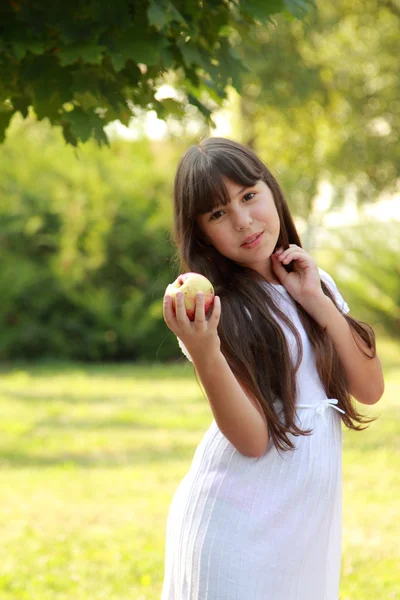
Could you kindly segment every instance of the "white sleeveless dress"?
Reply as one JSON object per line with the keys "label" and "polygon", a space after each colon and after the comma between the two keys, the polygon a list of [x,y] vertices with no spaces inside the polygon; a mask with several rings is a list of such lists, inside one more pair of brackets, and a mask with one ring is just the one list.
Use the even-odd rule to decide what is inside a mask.
{"label": "white sleeveless dress", "polygon": [[[289,436],[297,450],[278,453],[271,439],[263,457],[250,458],[243,455],[225,438],[214,419],[197,447],[189,470],[180,483],[170,505],[166,526],[165,569],[161,600],[338,600],[341,562],[342,528],[342,439],[341,416],[336,399],[327,398],[316,369],[314,351],[298,318],[293,299],[282,285],[271,286],[286,314],[291,317],[301,335],[303,347],[303,359],[297,375],[298,393],[296,398],[298,422],[303,429],[314,428],[311,436]],[[342,313],[350,311],[329,274],[319,268],[320,275],[336,295]],[[280,320],[294,358],[296,346],[294,336]],[[191,358],[182,342],[177,340],[184,354]],[[276,403],[278,410],[283,405],[278,399]]]}

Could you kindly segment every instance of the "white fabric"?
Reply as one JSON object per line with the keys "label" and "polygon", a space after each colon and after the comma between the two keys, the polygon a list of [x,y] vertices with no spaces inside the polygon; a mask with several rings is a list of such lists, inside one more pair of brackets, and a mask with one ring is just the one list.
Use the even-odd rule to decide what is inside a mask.
{"label": "white fabric", "polygon": [[[302,337],[303,357],[297,376],[297,423],[304,429],[314,429],[311,436],[288,436],[297,450],[278,453],[271,439],[264,455],[259,458],[244,457],[222,434],[214,419],[196,449],[191,466],[179,485],[171,501],[166,526],[165,573],[161,600],[338,600],[341,561],[342,511],[342,435],[340,410],[335,399],[327,398],[316,370],[314,353],[299,319],[292,299],[283,286],[270,286],[287,315],[291,317]],[[330,276],[320,269],[321,275],[333,289],[343,311],[350,311]],[[295,346],[294,334],[280,321],[292,352]],[[276,409],[282,408],[281,400],[276,400]]]}

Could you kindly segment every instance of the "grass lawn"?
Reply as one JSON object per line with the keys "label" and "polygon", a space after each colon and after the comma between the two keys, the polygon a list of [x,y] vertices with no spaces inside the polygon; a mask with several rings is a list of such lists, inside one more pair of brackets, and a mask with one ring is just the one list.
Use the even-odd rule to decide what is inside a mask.
{"label": "grass lawn", "polygon": [[[165,522],[170,501],[179,482],[189,468],[195,448],[212,419],[211,411],[196,382],[191,365],[184,360],[175,364],[150,366],[106,365],[89,366],[73,363],[1,366],[0,375],[1,415],[0,426],[0,543],[2,559],[0,563],[0,600],[159,600],[163,578]],[[381,402],[371,407],[357,405],[364,414],[379,415],[379,419],[362,432],[349,431],[344,426],[343,483],[343,550],[340,600],[400,600],[400,346],[386,340],[378,340],[378,351],[385,369],[386,389]]]}

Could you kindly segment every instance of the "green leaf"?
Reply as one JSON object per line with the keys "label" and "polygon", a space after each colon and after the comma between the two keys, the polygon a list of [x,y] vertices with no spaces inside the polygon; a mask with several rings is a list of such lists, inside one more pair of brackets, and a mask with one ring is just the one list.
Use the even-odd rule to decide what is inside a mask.
{"label": "green leaf", "polygon": [[150,0],[149,7],[147,11],[147,14],[150,25],[154,26],[155,28],[159,30],[163,29],[168,22],[167,14],[163,5],[163,3],[160,3],[155,0]]}
{"label": "green leaf", "polygon": [[40,40],[32,39],[33,40],[21,41],[20,40],[13,42],[11,47],[13,55],[16,59],[20,60],[24,58],[28,52],[35,55],[42,55],[45,50],[45,46],[44,42]]}
{"label": "green leaf", "polygon": [[14,42],[12,45],[12,53],[15,58],[20,61],[24,58],[27,52],[27,49],[25,44],[24,43]]}
{"label": "green leaf", "polygon": [[4,112],[0,111],[0,142],[3,142],[5,138],[5,133],[8,126],[13,115],[13,111],[9,110],[10,111]]}
{"label": "green leaf", "polygon": [[103,125],[104,124],[98,124],[98,126],[94,127],[93,135],[99,146],[105,145],[108,146],[110,145],[109,142],[108,138],[104,130]]}
{"label": "green leaf", "polygon": [[64,138],[67,144],[69,144],[75,147],[78,145],[78,141],[76,136],[72,133],[71,129],[71,125],[69,122],[63,121],[61,123]]}
{"label": "green leaf", "polygon": [[270,20],[270,15],[281,11],[284,6],[284,0],[271,0],[267,2],[264,0],[248,0],[240,6],[240,12],[251,18],[253,20],[263,22]]}
{"label": "green leaf", "polygon": [[112,64],[114,68],[117,73],[121,71],[124,67],[127,59],[126,58],[122,53],[113,51],[114,52],[110,52],[110,56]]}
{"label": "green leaf", "polygon": [[181,14],[173,4],[167,0],[150,0],[149,7],[147,13],[149,24],[153,26],[160,31],[161,30],[174,21],[182,25],[186,26],[187,24],[185,20]]}
{"label": "green leaf", "polygon": [[230,78],[233,86],[239,93],[241,88],[241,73],[247,70],[247,69],[239,57],[235,49],[231,48],[227,39],[223,38],[220,43],[219,51],[215,54],[220,63],[219,70],[228,82]]}
{"label": "green leaf", "polygon": [[24,119],[25,118],[26,118],[28,114],[28,109],[31,103],[31,99],[26,96],[18,96],[20,97],[15,97],[11,98],[11,101],[15,111],[17,111],[21,113]]}
{"label": "green leaf", "polygon": [[205,77],[199,76],[199,77],[202,82],[202,88],[205,89],[212,99],[219,104],[226,98],[226,93],[221,87],[216,85],[214,80]]}
{"label": "green leaf", "polygon": [[39,120],[46,118],[48,118],[52,121],[57,120],[59,115],[59,111],[63,103],[57,91],[53,92],[54,93],[49,92],[47,96],[44,94],[37,95],[33,100],[32,104],[34,108],[36,115]]}
{"label": "green leaf", "polygon": [[95,89],[90,90],[92,91],[87,90],[83,92],[79,92],[75,91],[74,95],[74,99],[81,107],[85,111],[92,108],[93,109],[99,107],[99,96],[95,93]]}
{"label": "green leaf", "polygon": [[173,52],[171,46],[162,49],[160,53],[160,58],[163,65],[166,69],[172,68],[176,60],[176,57],[175,57]]}
{"label": "green leaf", "polygon": [[295,17],[300,18],[304,17],[306,13],[308,13],[311,9],[316,7],[315,0],[284,0],[284,4],[288,9]]}
{"label": "green leaf", "polygon": [[200,66],[208,71],[210,64],[209,59],[212,58],[208,55],[203,55],[197,44],[191,41],[186,42],[182,39],[180,39],[177,44],[177,45],[180,50],[185,62],[186,66]]}
{"label": "green leaf", "polygon": [[44,55],[39,57],[31,57],[23,62],[20,73],[20,77],[29,91],[32,91],[32,103],[39,118],[41,119],[47,116],[52,120],[59,116],[59,110],[65,102],[71,101],[73,92],[73,84],[71,76],[70,68],[61,68],[55,56]]}
{"label": "green leaf", "polygon": [[[115,120],[118,118],[123,125],[128,126],[130,121],[132,117],[132,113],[130,109],[126,106],[121,108],[120,107],[119,113]],[[109,116],[108,113],[107,116]]]}
{"label": "green leaf", "polygon": [[80,107],[75,107],[71,112],[64,113],[63,120],[70,124],[70,130],[73,136],[82,141],[85,142],[91,137],[93,132],[96,132],[96,137],[99,137],[99,130],[103,129],[104,121],[92,110],[85,111]]}
{"label": "green leaf", "polygon": [[201,113],[205,116],[207,120],[209,120],[211,115],[211,111],[201,102],[192,94],[188,93],[188,99],[189,103],[197,107]]}
{"label": "green leaf", "polygon": [[175,116],[181,118],[185,115],[185,106],[180,102],[172,98],[166,98],[160,101],[154,101],[154,107],[156,111],[159,118],[164,119],[170,114]]}
{"label": "green leaf", "polygon": [[142,63],[148,66],[158,64],[160,60],[160,53],[168,44],[168,39],[154,32],[144,31],[138,31],[136,27],[132,25],[124,31],[120,37],[112,40],[112,46],[110,49],[110,56],[116,71],[121,71],[127,61],[132,60],[136,63]]}
{"label": "green leaf", "polygon": [[63,66],[70,65],[75,63],[82,59],[85,62],[89,64],[101,64],[103,57],[103,53],[107,47],[92,43],[77,43],[62,47],[57,55],[60,63]]}

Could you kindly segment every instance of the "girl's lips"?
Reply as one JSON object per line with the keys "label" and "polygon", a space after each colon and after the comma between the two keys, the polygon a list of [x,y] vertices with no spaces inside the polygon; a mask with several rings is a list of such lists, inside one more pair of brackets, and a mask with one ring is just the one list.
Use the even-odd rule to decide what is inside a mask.
{"label": "girl's lips", "polygon": [[247,248],[251,248],[259,244],[261,240],[264,232],[262,232],[255,240],[249,243],[243,244],[242,243],[242,247]]}

